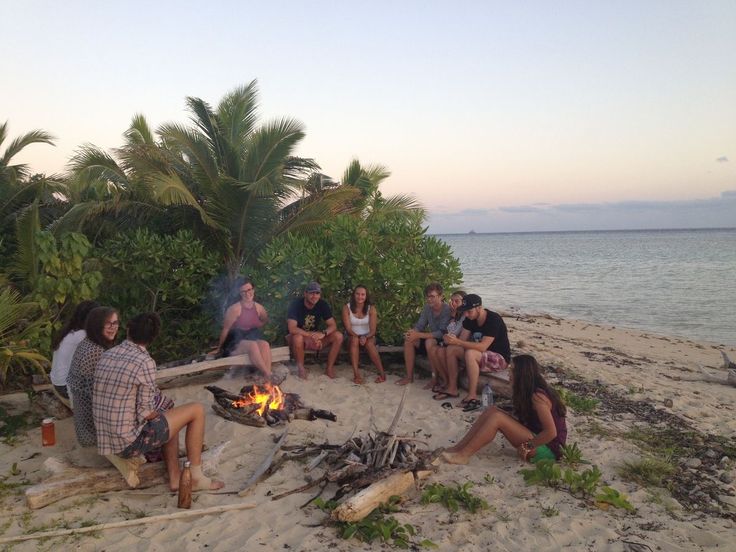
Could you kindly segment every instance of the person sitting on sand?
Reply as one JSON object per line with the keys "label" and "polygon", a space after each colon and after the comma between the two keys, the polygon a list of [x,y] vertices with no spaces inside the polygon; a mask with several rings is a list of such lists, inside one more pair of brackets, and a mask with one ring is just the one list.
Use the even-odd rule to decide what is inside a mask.
{"label": "person sitting on sand", "polygon": [[72,358],[67,379],[67,385],[73,408],[74,427],[78,443],[83,447],[96,446],[96,432],[93,414],[93,390],[95,374],[99,360],[104,351],[113,347],[119,328],[119,316],[117,311],[110,307],[95,307],[88,314],[85,321],[85,332],[86,336],[77,347]]}
{"label": "person sitting on sand", "polygon": [[[289,305],[287,313],[288,342],[297,365],[298,377],[305,380],[308,376],[304,366],[305,350],[318,351],[325,347],[330,347],[327,360],[326,373],[329,378],[335,378],[334,365],[338,356],[343,339],[343,335],[339,332],[329,304],[321,296],[321,286],[314,281],[309,283],[305,289],[303,298],[294,299]],[[324,329],[319,329],[324,321]]]}
{"label": "person sitting on sand", "polygon": [[463,329],[457,337],[451,334],[446,335],[448,379],[446,391],[434,395],[436,401],[458,396],[458,385],[459,362],[464,359],[468,378],[468,395],[461,403],[465,411],[475,410],[481,406],[477,396],[477,387],[480,372],[492,372],[506,369],[510,358],[510,345],[506,325],[500,315],[482,307],[482,299],[477,294],[467,294],[458,310],[467,316],[463,322]]}
{"label": "person sitting on sand", "polygon": [[512,401],[515,418],[494,406],[487,409],[479,416],[469,431],[456,445],[445,450],[442,455],[447,462],[455,464],[467,464],[470,457],[484,446],[493,441],[498,431],[516,448],[519,456],[524,461],[536,462],[544,459],[559,460],[561,453],[561,446],[565,444],[567,435],[566,417],[566,408],[555,391],[545,380],[541,373],[539,365],[532,355],[519,355],[514,357],[510,370],[510,379],[512,386]]}
{"label": "person sitting on sand", "polygon": [[138,483],[137,469],[145,460],[142,455],[161,447],[168,475],[170,491],[177,490],[180,476],[178,456],[180,430],[186,428],[185,446],[188,459],[191,463],[192,488],[198,490],[214,490],[224,487],[224,482],[208,479],[202,472],[201,457],[205,425],[205,412],[202,403],[190,403],[161,412],[159,402],[161,396],[156,383],[156,364],[146,349],[160,333],[160,319],[156,313],[144,313],[133,318],[127,325],[127,340],[103,353],[96,369],[93,396],[93,410],[97,433],[97,445],[99,453],[106,456],[121,472],[130,486],[135,487]]}
{"label": "person sitting on sand", "polygon": [[406,376],[395,382],[398,385],[404,385],[413,382],[414,363],[417,350],[426,352],[432,369],[432,373],[436,373],[433,350],[442,339],[450,318],[450,307],[443,300],[443,289],[441,284],[434,282],[426,286],[424,292],[426,299],[426,303],[416,324],[405,333],[404,350],[404,358],[406,370]]}
{"label": "person sitting on sand", "polygon": [[[435,347],[432,349],[434,356],[434,366],[437,371],[432,373],[432,379],[425,387],[425,389],[431,389],[433,393],[440,393],[446,389],[448,378],[447,370],[446,345],[443,335],[443,340],[438,343],[439,347]],[[465,318],[465,314],[458,311],[463,299],[467,293],[461,290],[456,290],[450,297],[449,305],[450,307],[450,318],[445,335],[450,334],[458,336],[462,330],[462,324]]]}
{"label": "person sitting on sand", "polygon": [[49,376],[56,393],[62,398],[65,405],[71,407],[67,386],[67,380],[72,359],[77,347],[86,336],[85,324],[88,313],[93,309],[101,305],[91,300],[84,300],[77,305],[70,319],[52,340],[52,347],[53,353],[51,369]]}
{"label": "person sitting on sand", "polygon": [[226,310],[219,342],[219,347],[223,357],[239,354],[247,353],[254,366],[267,378],[271,379],[271,349],[269,343],[262,338],[262,328],[268,321],[268,314],[264,307],[255,301],[255,287],[250,279],[240,278],[235,282],[241,299]]}
{"label": "person sitting on sand", "polygon": [[348,337],[350,359],[354,374],[354,382],[359,385],[364,382],[359,370],[359,353],[360,347],[365,347],[369,357],[378,370],[378,375],[374,382],[383,383],[386,379],[380,356],[376,347],[375,339],[377,328],[377,309],[371,302],[367,288],[363,285],[359,285],[354,288],[349,302],[342,308],[342,318],[344,327]]}

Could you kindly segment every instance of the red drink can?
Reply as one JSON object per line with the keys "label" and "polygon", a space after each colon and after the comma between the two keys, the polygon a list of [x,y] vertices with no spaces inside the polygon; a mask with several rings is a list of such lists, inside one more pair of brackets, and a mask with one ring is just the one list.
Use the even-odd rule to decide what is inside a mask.
{"label": "red drink can", "polygon": [[55,431],[54,418],[47,418],[42,421],[41,427],[42,443],[43,446],[55,446]]}

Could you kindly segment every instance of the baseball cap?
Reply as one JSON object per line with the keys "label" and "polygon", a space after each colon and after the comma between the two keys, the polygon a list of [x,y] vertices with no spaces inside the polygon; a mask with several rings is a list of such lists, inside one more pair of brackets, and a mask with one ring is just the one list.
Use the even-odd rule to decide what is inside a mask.
{"label": "baseball cap", "polygon": [[315,281],[312,281],[307,285],[306,290],[307,293],[317,292],[321,293],[321,287],[319,283]]}
{"label": "baseball cap", "polygon": [[469,294],[464,297],[461,305],[458,310],[460,312],[464,312],[473,308],[477,307],[482,306],[482,302],[481,297],[475,294]]}

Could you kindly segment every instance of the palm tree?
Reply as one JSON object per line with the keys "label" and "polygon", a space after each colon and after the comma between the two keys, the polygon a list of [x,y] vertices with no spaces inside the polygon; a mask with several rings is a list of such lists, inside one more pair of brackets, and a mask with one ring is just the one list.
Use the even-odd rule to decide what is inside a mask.
{"label": "palm tree", "polygon": [[[29,170],[27,164],[11,164],[12,159],[28,146],[35,143],[45,143],[53,146],[54,137],[48,133],[42,130],[33,130],[14,139],[6,148],[2,155],[0,155],[0,189],[4,189],[6,186],[13,185],[29,176]],[[0,126],[0,147],[7,138],[7,121]]]}

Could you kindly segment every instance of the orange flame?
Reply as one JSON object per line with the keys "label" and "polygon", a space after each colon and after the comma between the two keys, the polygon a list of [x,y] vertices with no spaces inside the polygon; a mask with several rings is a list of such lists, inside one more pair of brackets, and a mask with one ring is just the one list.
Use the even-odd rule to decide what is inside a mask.
{"label": "orange flame", "polygon": [[267,383],[263,386],[254,385],[253,390],[239,400],[233,401],[232,406],[238,408],[242,408],[255,405],[259,405],[257,411],[259,415],[263,415],[267,405],[270,410],[279,410],[283,408],[284,402],[284,395],[278,386]]}

